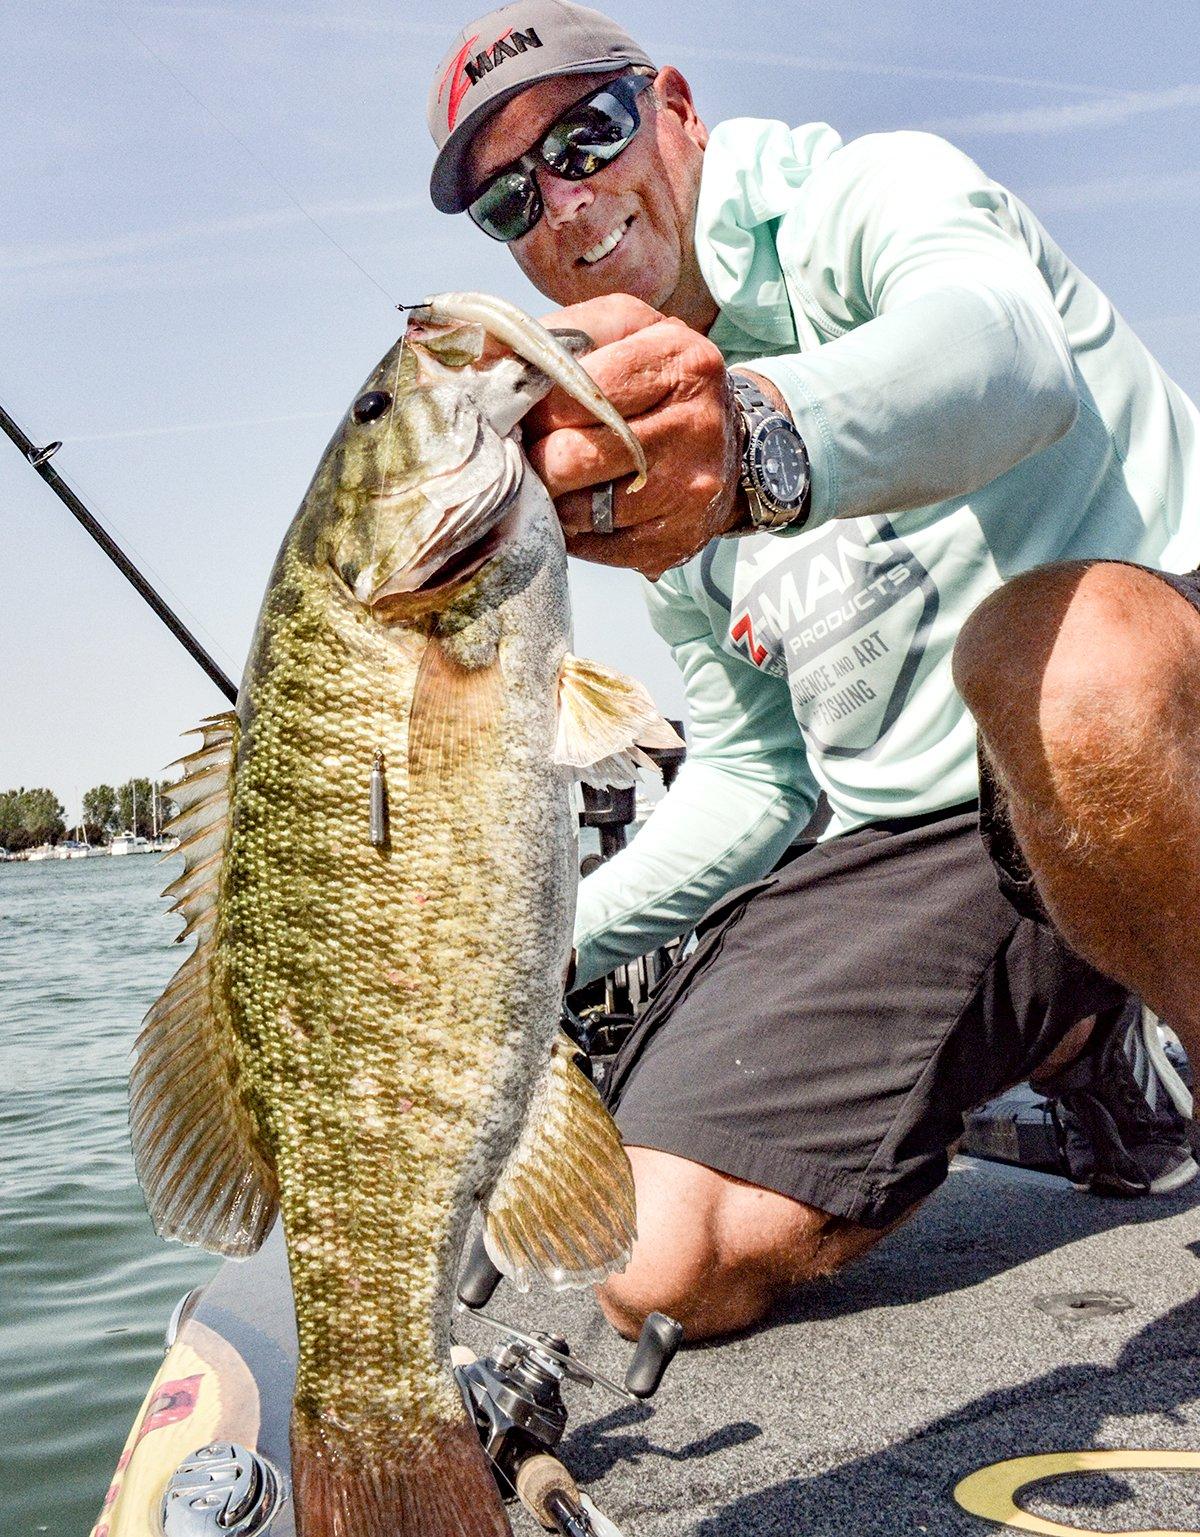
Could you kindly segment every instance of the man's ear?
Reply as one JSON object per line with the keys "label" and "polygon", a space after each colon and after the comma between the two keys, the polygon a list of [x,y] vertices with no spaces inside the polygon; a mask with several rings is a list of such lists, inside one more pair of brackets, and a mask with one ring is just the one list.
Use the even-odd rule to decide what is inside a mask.
{"label": "man's ear", "polygon": [[673,115],[689,138],[701,149],[705,149],[708,139],[708,129],[696,112],[689,83],[677,68],[667,65],[660,70],[654,80],[654,92],[658,110]]}

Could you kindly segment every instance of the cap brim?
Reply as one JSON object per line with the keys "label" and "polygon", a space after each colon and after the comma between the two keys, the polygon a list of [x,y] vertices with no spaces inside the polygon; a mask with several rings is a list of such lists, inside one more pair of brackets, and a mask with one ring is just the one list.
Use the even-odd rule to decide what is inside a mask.
{"label": "cap brim", "polygon": [[466,210],[475,192],[475,185],[465,182],[465,167],[471,140],[487,121],[509,101],[542,80],[568,74],[620,73],[632,66],[633,61],[614,61],[610,58],[589,64],[576,62],[532,79],[525,79],[489,98],[486,104],[462,120],[451,133],[436,158],[431,172],[430,193],[434,206],[441,212],[449,214],[460,213]]}

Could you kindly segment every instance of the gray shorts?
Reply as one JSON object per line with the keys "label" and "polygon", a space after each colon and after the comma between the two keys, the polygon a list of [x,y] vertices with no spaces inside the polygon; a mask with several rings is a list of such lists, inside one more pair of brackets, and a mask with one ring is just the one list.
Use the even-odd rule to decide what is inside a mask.
{"label": "gray shorts", "polygon": [[1026,1076],[1079,1019],[1125,1002],[1126,992],[1076,956],[1048,924],[1020,915],[1002,894],[979,834],[977,807],[973,804],[933,816],[871,825],[809,848],[764,879],[734,893],[705,916],[694,953],[669,973],[613,1062],[607,1093],[625,1142],[667,1151],[868,1226],[884,1227],[941,1183],[966,1110]]}

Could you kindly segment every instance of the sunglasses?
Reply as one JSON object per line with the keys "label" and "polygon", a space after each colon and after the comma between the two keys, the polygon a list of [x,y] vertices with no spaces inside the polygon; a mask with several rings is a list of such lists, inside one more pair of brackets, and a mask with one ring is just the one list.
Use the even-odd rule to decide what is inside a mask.
{"label": "sunglasses", "polygon": [[571,105],[551,126],[538,143],[518,159],[489,178],[476,193],[467,210],[472,220],[492,239],[506,243],[519,239],[532,230],[542,216],[544,205],[534,172],[540,165],[568,181],[584,180],[613,162],[628,147],[641,124],[635,98],[653,82],[649,76],[625,74]]}

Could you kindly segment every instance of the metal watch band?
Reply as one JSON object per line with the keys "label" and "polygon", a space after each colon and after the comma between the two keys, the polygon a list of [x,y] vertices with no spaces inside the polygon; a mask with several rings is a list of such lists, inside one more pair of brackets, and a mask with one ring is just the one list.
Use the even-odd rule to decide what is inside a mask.
{"label": "metal watch band", "polygon": [[[793,423],[770,403],[751,379],[731,369],[728,373],[737,405],[742,415],[746,431],[740,467],[740,479],[750,509],[750,525],[735,529],[735,533],[751,533],[792,527],[805,520],[809,489],[807,449]],[[798,503],[783,503],[774,498],[754,477],[752,465],[752,448],[757,430],[764,424],[773,420],[783,423],[793,435],[805,465],[806,484]]]}

